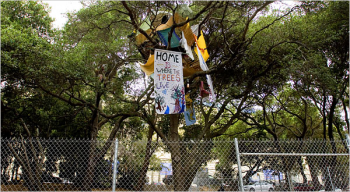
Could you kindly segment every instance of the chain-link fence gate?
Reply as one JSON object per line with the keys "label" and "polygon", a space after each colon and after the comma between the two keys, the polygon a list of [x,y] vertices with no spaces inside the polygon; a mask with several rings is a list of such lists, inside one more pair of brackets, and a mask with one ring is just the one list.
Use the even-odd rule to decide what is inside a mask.
{"label": "chain-link fence gate", "polygon": [[285,140],[281,141],[259,140],[219,140],[167,142],[127,141],[105,141],[50,139],[1,139],[1,191],[272,191],[339,191],[349,190],[349,175],[350,163],[349,142],[343,141],[305,140]]}

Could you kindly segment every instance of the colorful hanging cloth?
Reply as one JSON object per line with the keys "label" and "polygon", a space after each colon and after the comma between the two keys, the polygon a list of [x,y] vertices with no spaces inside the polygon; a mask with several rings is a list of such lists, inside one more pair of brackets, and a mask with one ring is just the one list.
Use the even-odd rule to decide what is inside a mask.
{"label": "colorful hanging cloth", "polygon": [[[194,36],[197,46],[201,52],[201,53],[203,57],[204,61],[208,61],[206,60],[210,57],[209,56],[207,49],[206,44],[203,33],[201,30],[201,34],[199,38],[198,39],[198,41],[196,36]],[[198,56],[198,52],[195,48],[195,52],[197,53]]]}
{"label": "colorful hanging cloth", "polygon": [[187,44],[187,41],[183,31],[182,32],[181,47],[185,49],[187,55],[193,60],[194,60],[194,58],[191,47]]}
{"label": "colorful hanging cloth", "polygon": [[184,113],[186,123],[186,127],[187,126],[193,125],[196,121],[195,111],[193,106],[193,102],[191,106],[192,107],[186,107],[186,111]]}
{"label": "colorful hanging cloth", "polygon": [[[200,66],[203,71],[205,71],[209,70],[208,66],[207,66],[203,57],[200,50],[199,51],[198,43],[197,46],[197,52],[199,59]],[[213,86],[212,80],[210,75],[206,75],[207,79],[207,81],[210,91],[212,101],[213,100],[215,100],[215,96]]]}
{"label": "colorful hanging cloth", "polygon": [[206,90],[205,91],[203,81],[201,81],[200,90],[200,96],[203,98],[208,97],[210,93]]}
{"label": "colorful hanging cloth", "polygon": [[[165,46],[168,46],[168,36],[171,29],[172,28],[168,28],[163,30],[157,31],[157,33],[160,39]],[[174,31],[171,37],[171,48],[179,47],[180,45],[180,39],[176,33],[174,32],[176,31]]]}
{"label": "colorful hanging cloth", "polygon": [[148,77],[149,76],[154,72],[154,55],[150,55],[146,64],[144,64],[140,63],[140,66],[143,72],[144,71]]}
{"label": "colorful hanging cloth", "polygon": [[[188,46],[190,46],[190,47],[194,44],[195,40],[194,36],[189,23],[186,24],[180,28],[184,34],[183,33],[182,38],[185,38],[187,42]],[[186,19],[187,21],[187,18]]]}

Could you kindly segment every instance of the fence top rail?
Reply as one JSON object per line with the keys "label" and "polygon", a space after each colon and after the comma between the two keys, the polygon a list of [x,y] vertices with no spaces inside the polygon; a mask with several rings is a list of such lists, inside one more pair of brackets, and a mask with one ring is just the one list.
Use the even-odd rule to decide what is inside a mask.
{"label": "fence top rail", "polygon": [[[275,140],[267,139],[245,138],[237,138],[238,142],[249,143],[249,142],[270,143],[277,143],[294,142],[299,143],[299,142],[303,143],[314,142],[336,143],[341,143],[345,142],[346,144],[347,140],[346,139],[342,140],[333,140],[333,141],[322,139],[317,138],[299,139],[292,139],[294,138]],[[22,140],[28,140],[53,141],[87,141],[104,142],[109,141],[114,143],[115,139],[110,140],[101,138],[94,139],[86,138],[60,138],[52,137],[48,138],[38,137],[26,137]],[[224,142],[233,143],[235,139],[223,139],[219,138],[207,139],[193,139],[187,138],[189,139],[177,140],[172,140],[162,141],[165,142],[176,142],[185,143],[212,142],[217,143]],[[23,138],[17,137],[0,137],[0,140],[9,141],[13,140],[14,141],[19,141]],[[147,140],[135,140],[132,142],[138,142],[142,141],[147,142]],[[125,140],[121,139],[120,138],[119,142],[123,142]],[[130,139],[126,141],[130,142]],[[155,142],[157,141],[152,141]]]}
{"label": "fence top rail", "polygon": [[350,154],[348,153],[240,153],[240,155],[245,156],[347,156]]}

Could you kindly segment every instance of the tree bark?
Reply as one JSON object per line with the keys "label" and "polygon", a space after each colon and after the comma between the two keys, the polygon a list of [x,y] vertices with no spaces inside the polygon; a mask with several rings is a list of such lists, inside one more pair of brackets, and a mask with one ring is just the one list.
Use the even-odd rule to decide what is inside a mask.
{"label": "tree bark", "polygon": [[173,171],[173,183],[175,191],[186,191],[189,189],[199,167],[209,158],[206,156],[206,152],[211,150],[212,145],[206,145],[210,142],[206,142],[203,146],[197,142],[192,146],[191,152],[188,152],[186,146],[182,143],[181,143],[178,131],[179,121],[179,114],[171,114],[170,117],[170,127],[169,140],[167,144],[170,150],[171,154],[172,163]]}
{"label": "tree bark", "polygon": [[322,109],[323,119],[323,137],[325,141],[327,138],[327,119],[326,115],[327,117],[326,113],[327,115],[326,110],[326,100],[327,98],[324,92],[323,99]]}
{"label": "tree bark", "polygon": [[[332,141],[334,140],[333,131],[333,120],[334,118],[335,108],[338,102],[338,100],[334,95],[332,101],[332,102],[329,113],[328,124],[328,135],[330,140]],[[333,148],[332,148],[333,150],[335,149]],[[335,151],[334,151],[332,152],[337,152]]]}
{"label": "tree bark", "polygon": [[346,104],[343,98],[342,101],[342,102],[345,115],[345,121],[347,126],[348,134],[350,134],[350,125],[348,115]]}
{"label": "tree bark", "polygon": [[304,168],[302,162],[302,157],[298,157],[298,163],[302,177],[303,177],[303,183],[307,183],[307,178],[305,174]]}
{"label": "tree bark", "polygon": [[316,190],[320,190],[322,186],[319,181],[318,176],[318,171],[317,167],[318,165],[316,161],[317,158],[310,156],[309,157],[308,155],[307,160],[309,167],[312,180],[312,182]]}
{"label": "tree bark", "polygon": [[144,189],[144,183],[145,185],[147,171],[150,163],[150,159],[153,153],[154,153],[154,149],[152,149],[152,138],[154,131],[152,128],[149,128],[148,135],[148,139],[146,147],[145,157],[142,168],[140,172],[140,173],[137,184],[135,188],[136,191],[143,191]]}
{"label": "tree bark", "polygon": [[170,117],[170,125],[169,140],[168,145],[170,149],[171,153],[172,164],[173,170],[173,180],[174,190],[177,191],[184,191],[188,190],[184,188],[184,177],[181,175],[185,174],[185,173],[182,166],[181,159],[183,159],[182,156],[180,149],[180,145],[179,141],[180,141],[178,130],[179,122],[179,115],[177,114],[171,114]]}
{"label": "tree bark", "polygon": [[96,148],[96,140],[99,128],[99,114],[98,109],[100,105],[101,97],[102,94],[99,91],[96,95],[95,103],[96,109],[93,110],[91,127],[90,128],[90,137],[91,141],[90,146],[87,169],[86,170],[82,188],[85,191],[91,191],[91,187],[93,183],[94,172],[96,163],[98,159],[97,160],[95,152]]}

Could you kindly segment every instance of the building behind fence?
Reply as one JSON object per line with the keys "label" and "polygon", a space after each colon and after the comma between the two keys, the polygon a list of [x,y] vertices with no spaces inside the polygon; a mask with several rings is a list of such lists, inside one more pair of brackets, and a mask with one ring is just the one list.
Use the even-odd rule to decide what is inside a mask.
{"label": "building behind fence", "polygon": [[[7,139],[1,139],[1,191],[105,191],[115,190],[120,191],[170,191],[177,190],[179,185],[184,186],[187,191],[241,191],[245,190],[256,191],[293,191],[298,190],[317,191],[321,190],[332,191],[349,189],[350,181],[349,175],[350,163],[350,146],[348,141],[302,140],[285,140],[281,141],[259,140],[233,140],[227,141],[219,140],[168,142],[126,141],[102,141],[55,139]],[[181,154],[170,154],[174,147],[180,148]],[[178,165],[173,164],[172,157],[177,161]]]}

